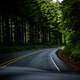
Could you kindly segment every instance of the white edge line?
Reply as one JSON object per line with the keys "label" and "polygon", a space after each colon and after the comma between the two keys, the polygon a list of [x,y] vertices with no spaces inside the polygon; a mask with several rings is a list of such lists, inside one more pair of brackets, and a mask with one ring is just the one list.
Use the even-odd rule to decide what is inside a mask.
{"label": "white edge line", "polygon": [[54,61],[51,56],[50,54],[50,57],[52,62],[55,66],[58,71],[61,72],[60,69]]}

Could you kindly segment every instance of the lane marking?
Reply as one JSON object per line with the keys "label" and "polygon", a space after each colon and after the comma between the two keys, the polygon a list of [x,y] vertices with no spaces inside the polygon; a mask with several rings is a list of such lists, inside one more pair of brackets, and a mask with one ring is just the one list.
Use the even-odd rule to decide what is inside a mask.
{"label": "lane marking", "polygon": [[55,66],[58,71],[61,72],[61,70],[60,69],[52,58],[51,54],[50,57],[52,62]]}
{"label": "lane marking", "polygon": [[0,63],[0,68],[5,68],[9,65],[22,59],[29,56],[39,53],[40,53],[44,50],[40,50],[40,51],[33,52],[30,54],[25,55],[14,58],[1,64]]}

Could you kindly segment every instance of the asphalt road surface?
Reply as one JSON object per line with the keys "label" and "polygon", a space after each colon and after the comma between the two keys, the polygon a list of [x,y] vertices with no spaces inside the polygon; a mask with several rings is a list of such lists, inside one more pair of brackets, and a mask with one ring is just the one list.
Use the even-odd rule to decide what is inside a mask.
{"label": "asphalt road surface", "polygon": [[[52,51],[54,51],[57,50],[54,48],[54,49],[42,49],[42,50],[32,51],[32,52],[30,52],[29,51],[27,52],[26,50],[25,52],[16,53],[15,56],[13,57],[13,55],[12,56],[9,56],[8,60],[9,59],[8,61],[3,62],[1,65],[3,66],[0,67],[5,68],[10,66],[16,66],[16,67],[32,67],[32,68],[38,68],[38,69],[49,70],[49,71],[54,70],[54,71],[58,71],[57,68],[54,64],[53,69],[51,68],[51,64],[50,64],[50,55]],[[13,57],[13,58],[10,58],[10,57]],[[55,53],[54,53],[55,54]],[[9,54],[8,54],[9,55]],[[10,59],[9,58],[10,58]]]}
{"label": "asphalt road surface", "polygon": [[[55,65],[54,65],[52,70],[50,62],[49,58],[50,60],[50,55],[53,50],[56,50],[54,49],[43,49],[45,50],[40,50],[36,52],[37,51],[33,52],[32,51],[32,55],[26,57],[20,60],[15,63],[14,63],[9,66],[17,66],[21,67],[19,66],[23,67],[27,67],[28,65],[28,67],[37,68],[39,69],[53,71],[51,70],[58,71]],[[25,54],[25,56],[26,56],[26,55]]]}
{"label": "asphalt road surface", "polygon": [[[58,48],[49,48],[47,49],[43,49],[35,51],[26,51],[15,53],[14,56],[8,55],[10,56],[6,56],[10,58],[6,58],[5,56],[5,60],[1,60],[3,61],[0,65],[0,75],[2,79],[2,80],[6,79],[4,80],[35,80],[33,79],[38,80],[44,80],[42,79],[49,80],[53,80],[54,77],[54,80],[79,80],[80,78],[79,75],[72,75],[72,78],[70,79],[69,75],[62,74],[62,72],[70,71],[70,70],[69,66],[68,66],[60,60],[56,54],[56,52]],[[61,79],[60,79],[57,77],[62,77]],[[65,76],[63,77],[61,76]],[[8,61],[5,61],[6,60]]]}

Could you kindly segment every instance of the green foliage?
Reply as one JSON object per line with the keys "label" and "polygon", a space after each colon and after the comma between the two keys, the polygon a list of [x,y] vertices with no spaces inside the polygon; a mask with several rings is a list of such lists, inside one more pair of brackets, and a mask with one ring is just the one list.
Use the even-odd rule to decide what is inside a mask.
{"label": "green foliage", "polygon": [[[69,0],[64,0],[62,4],[63,6],[63,11],[62,9],[63,13],[63,20],[64,30],[63,31],[62,31],[65,36],[65,39],[66,45],[72,52],[73,53],[68,56],[70,56],[74,59],[72,60],[79,61],[80,61],[80,36],[79,38],[80,34],[80,1],[78,0],[71,0],[73,1]],[[64,29],[68,28],[68,30],[66,30]]]}
{"label": "green foliage", "polygon": [[36,23],[40,25],[40,24],[44,26],[45,25],[50,26],[51,25],[57,27],[60,22],[62,14],[61,13],[60,6],[62,6],[58,3],[52,3],[48,0],[28,0],[30,1],[25,0],[25,15],[27,15],[30,19],[31,17],[31,21],[34,23]]}
{"label": "green foliage", "polygon": [[65,25],[70,28],[74,29],[76,31],[80,31],[80,26],[79,28],[80,24],[80,14],[79,16],[80,12],[80,8],[79,10],[80,6],[80,1],[78,0],[71,0],[73,1],[67,0],[68,1],[64,0],[63,3],[63,20]]}
{"label": "green foliage", "polygon": [[64,55],[68,57],[70,57],[70,56],[72,53],[71,49],[67,47],[65,47],[64,50]]}
{"label": "green foliage", "polygon": [[71,56],[72,57],[74,61],[80,61],[80,48],[73,48],[75,49],[71,49],[73,50]]}
{"label": "green foliage", "polygon": [[72,41],[74,36],[74,31],[67,29],[66,29],[64,34],[65,36],[66,46],[69,48],[73,47]]}

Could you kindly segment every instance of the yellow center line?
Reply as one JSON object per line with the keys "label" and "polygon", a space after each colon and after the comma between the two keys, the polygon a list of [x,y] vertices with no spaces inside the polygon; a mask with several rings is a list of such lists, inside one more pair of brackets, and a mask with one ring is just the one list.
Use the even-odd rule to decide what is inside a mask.
{"label": "yellow center line", "polygon": [[14,58],[1,64],[0,65],[1,66],[5,65],[6,64],[15,59],[17,58]]}
{"label": "yellow center line", "polygon": [[0,68],[5,68],[9,65],[20,60],[24,58],[38,53],[39,51],[39,54],[42,50],[38,51],[37,51],[30,54],[25,55],[18,57],[12,59],[1,64],[0,63]]}

